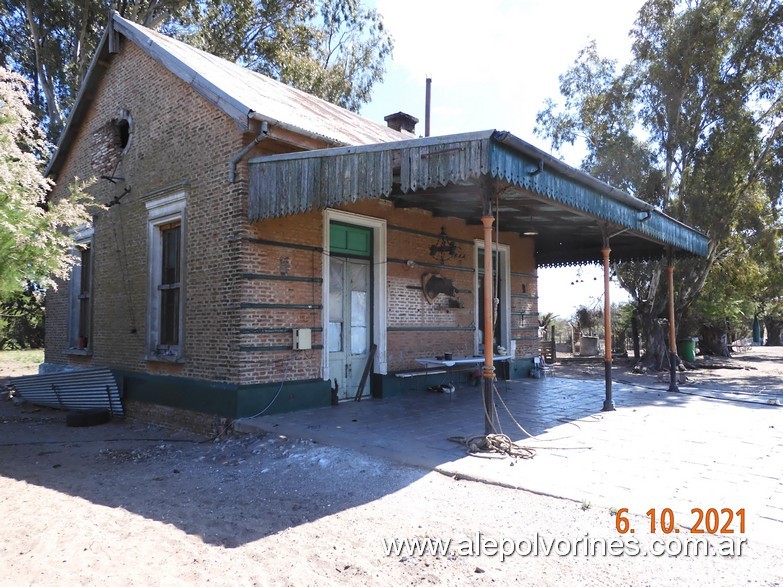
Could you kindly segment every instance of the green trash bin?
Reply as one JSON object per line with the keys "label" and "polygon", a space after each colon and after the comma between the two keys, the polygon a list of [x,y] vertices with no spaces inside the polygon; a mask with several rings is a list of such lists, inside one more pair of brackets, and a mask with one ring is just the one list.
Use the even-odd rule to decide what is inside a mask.
{"label": "green trash bin", "polygon": [[684,360],[689,361],[694,361],[696,357],[695,352],[695,341],[692,339],[685,339],[678,341],[679,356]]}

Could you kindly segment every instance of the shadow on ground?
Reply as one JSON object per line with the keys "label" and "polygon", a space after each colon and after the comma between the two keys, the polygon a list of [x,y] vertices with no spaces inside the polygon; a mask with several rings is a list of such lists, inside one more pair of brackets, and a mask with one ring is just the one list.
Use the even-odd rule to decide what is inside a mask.
{"label": "shadow on ground", "polygon": [[[86,499],[95,505],[122,509],[148,519],[175,526],[186,533],[200,536],[205,543],[232,548],[310,521],[378,499],[418,480],[426,472],[412,467],[392,467],[381,460],[367,457],[357,452],[319,445],[312,442],[273,436],[236,437],[216,442],[127,422],[116,422],[92,428],[67,428],[64,413],[53,410],[14,406],[7,400],[0,402],[0,475],[21,482],[22,486],[0,482],[1,494],[13,489],[23,493],[25,483]],[[21,497],[5,494],[5,500]]]}
{"label": "shadow on ground", "polygon": [[[82,498],[96,505],[124,510],[201,537],[206,543],[232,548],[329,515],[378,500],[417,481],[430,470],[461,471],[463,466],[472,467],[464,446],[448,439],[484,433],[484,411],[479,388],[460,387],[453,395],[414,389],[399,397],[343,403],[336,407],[263,417],[236,427],[252,434],[215,442],[128,422],[116,422],[92,428],[66,428],[62,411],[13,406],[10,401],[0,401],[0,475],[23,484],[1,483],[9,491],[23,491],[26,483]],[[539,436],[566,424],[574,429],[600,417],[606,389],[602,380],[583,380],[555,377],[498,383],[496,406],[500,428],[515,440],[528,441],[528,435]],[[614,384],[613,391],[618,410],[610,426],[633,425],[632,414],[642,407],[686,408],[704,398],[667,392],[664,387]],[[529,470],[516,466],[522,488],[537,466],[561,468],[562,478],[568,478],[568,468],[588,462],[572,460],[575,454],[562,452]],[[480,472],[490,483],[508,478],[508,465]],[[761,404],[737,403],[744,410],[770,408]],[[562,482],[553,476],[551,493],[556,495]],[[594,480],[598,488],[612,483],[605,477]],[[606,432],[608,447],[617,444],[610,432]]]}

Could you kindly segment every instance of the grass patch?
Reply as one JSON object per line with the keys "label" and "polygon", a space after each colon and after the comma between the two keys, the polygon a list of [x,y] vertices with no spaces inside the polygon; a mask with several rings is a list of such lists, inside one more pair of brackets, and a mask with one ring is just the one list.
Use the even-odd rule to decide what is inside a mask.
{"label": "grass patch", "polygon": [[38,365],[44,361],[44,349],[35,349],[33,350],[22,350],[0,351],[0,374],[13,376],[17,375],[34,374],[38,373]]}

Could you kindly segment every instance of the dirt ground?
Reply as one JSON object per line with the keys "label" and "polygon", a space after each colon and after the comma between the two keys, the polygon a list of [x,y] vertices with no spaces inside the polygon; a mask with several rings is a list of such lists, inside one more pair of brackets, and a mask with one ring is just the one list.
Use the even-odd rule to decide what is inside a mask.
{"label": "dirt ground", "polygon": [[[743,392],[754,391],[761,393],[767,390],[783,390],[783,347],[767,347],[761,346],[735,353],[729,358],[723,358],[699,356],[690,365],[697,368],[680,370],[680,387],[685,391],[706,391],[710,390]],[[613,379],[618,382],[644,386],[658,384],[663,380],[668,381],[668,372],[652,372],[636,373],[633,369],[635,361],[631,358],[616,358],[613,362]],[[575,360],[571,361],[566,359],[557,363],[555,367],[556,376],[583,379],[604,379],[604,364],[602,359]]]}
{"label": "dirt ground", "polygon": [[[63,412],[16,404],[0,393],[0,585],[470,585],[592,585],[625,584],[783,585],[780,543],[763,543],[749,534],[741,556],[587,556],[583,554],[528,552],[534,542],[618,539],[615,513],[604,506],[583,504],[456,479],[301,439],[272,436],[207,439],[126,421],[88,428],[66,428]],[[780,386],[781,352],[755,348],[731,363],[744,368],[689,372],[695,385]],[[384,541],[396,539],[451,539],[458,544],[447,554],[386,554]],[[557,366],[558,376],[602,377],[602,365]],[[518,550],[506,558],[492,552],[491,539]],[[619,364],[617,376],[643,382],[652,375],[632,375]],[[638,537],[645,553],[656,536]],[[483,542],[484,553],[477,557],[475,545]],[[631,518],[637,528],[646,521]]]}

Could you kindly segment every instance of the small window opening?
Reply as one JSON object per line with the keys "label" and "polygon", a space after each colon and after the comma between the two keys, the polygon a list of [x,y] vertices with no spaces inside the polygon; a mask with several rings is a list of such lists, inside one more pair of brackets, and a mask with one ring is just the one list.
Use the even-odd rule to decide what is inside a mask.
{"label": "small window opening", "polygon": [[115,122],[115,125],[119,147],[124,150],[127,146],[129,142],[130,138],[130,127],[128,119],[120,119]]}

